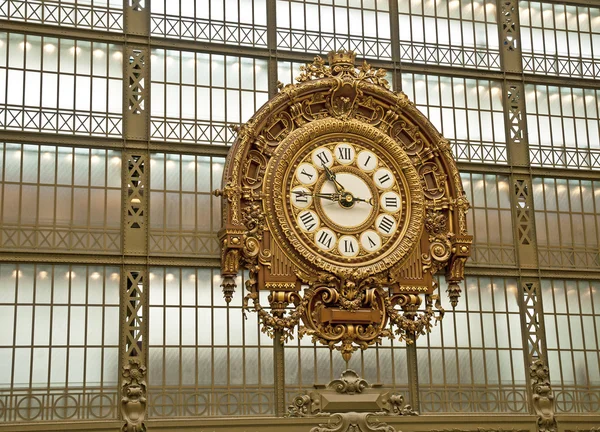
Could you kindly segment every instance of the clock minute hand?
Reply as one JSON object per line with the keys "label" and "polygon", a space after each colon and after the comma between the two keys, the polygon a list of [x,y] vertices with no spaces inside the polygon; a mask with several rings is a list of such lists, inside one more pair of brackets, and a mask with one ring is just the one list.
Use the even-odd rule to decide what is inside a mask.
{"label": "clock minute hand", "polygon": [[322,163],[322,166],[325,171],[328,180],[332,181],[336,190],[336,192],[341,193],[345,191],[344,187],[336,180],[336,175],[324,164],[326,163]]}

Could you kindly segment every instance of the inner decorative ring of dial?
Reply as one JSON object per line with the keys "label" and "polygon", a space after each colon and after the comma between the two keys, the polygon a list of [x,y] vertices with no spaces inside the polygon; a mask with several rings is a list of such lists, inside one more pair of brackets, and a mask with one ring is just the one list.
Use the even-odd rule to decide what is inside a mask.
{"label": "inner decorative ring of dial", "polygon": [[387,249],[396,240],[398,231],[403,229],[407,208],[405,198],[407,191],[405,182],[383,151],[378,152],[368,144],[360,142],[353,137],[323,137],[305,151],[297,160],[291,181],[289,199],[293,218],[301,236],[306,238],[324,254],[335,260],[346,260],[361,259]]}
{"label": "inner decorative ring of dial", "polygon": [[[314,190],[322,196],[315,198],[314,206],[317,213],[326,225],[341,233],[348,234],[355,234],[361,232],[373,223],[379,209],[379,196],[368,176],[359,169],[344,165],[331,168],[337,182],[344,187],[343,193],[338,191],[334,182],[328,180],[326,175],[321,176],[315,184]],[[329,197],[339,194],[339,199],[331,200]]]}

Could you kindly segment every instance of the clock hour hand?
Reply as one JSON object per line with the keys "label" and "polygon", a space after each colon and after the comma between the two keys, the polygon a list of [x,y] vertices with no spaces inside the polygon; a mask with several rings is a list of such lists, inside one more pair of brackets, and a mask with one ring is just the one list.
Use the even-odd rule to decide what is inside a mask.
{"label": "clock hour hand", "polygon": [[322,163],[322,166],[324,170],[328,180],[332,181],[336,190],[336,192],[341,193],[345,191],[344,187],[336,180],[336,175],[324,164],[326,163]]}
{"label": "clock hour hand", "polygon": [[317,197],[331,200],[332,201],[338,201],[339,199],[339,194],[335,193],[310,193],[302,191],[293,191],[293,193],[299,196],[306,196]]}
{"label": "clock hour hand", "polygon": [[353,197],[353,201],[358,202],[364,202],[372,206],[373,206],[373,200],[372,198],[366,199],[359,198],[357,197]]}

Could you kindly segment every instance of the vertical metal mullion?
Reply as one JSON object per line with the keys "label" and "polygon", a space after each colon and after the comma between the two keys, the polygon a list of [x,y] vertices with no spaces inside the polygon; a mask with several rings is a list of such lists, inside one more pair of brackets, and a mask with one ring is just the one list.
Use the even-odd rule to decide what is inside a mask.
{"label": "vertical metal mullion", "polygon": [[166,368],[167,347],[168,345],[166,327],[167,329],[167,281],[166,279],[168,267],[161,267],[162,273],[163,298],[162,305],[162,312],[163,316],[162,318],[163,324],[162,333],[162,377],[161,388],[163,395],[163,399],[167,391]]}
{"label": "vertical metal mullion", "polygon": [[489,384],[489,379],[487,357],[487,352],[490,348],[486,344],[486,340],[483,336],[485,335],[484,320],[484,316],[482,304],[481,285],[481,278],[477,276],[477,283],[478,293],[477,291],[478,310],[480,325],[480,329],[482,336],[482,344],[483,366],[486,388]]}
{"label": "vertical metal mullion", "polygon": [[516,392],[515,383],[515,368],[513,356],[513,345],[511,336],[512,332],[511,333],[512,326],[511,321],[511,317],[514,313],[510,312],[509,303],[509,293],[506,278],[504,278],[504,299],[508,332],[508,349],[510,362],[511,382],[511,386]]}
{"label": "vertical metal mullion", "polygon": [[[570,354],[571,366],[573,373],[573,385],[575,388],[578,387],[577,379],[577,375],[575,365],[575,359],[574,352],[575,350],[573,342],[573,336],[571,323],[571,319],[572,314],[570,304],[569,295],[569,291],[567,287],[567,282],[565,279],[564,283],[565,287],[565,304],[566,312],[565,316],[567,323],[568,332],[569,348],[567,352]],[[575,403],[578,403],[578,394],[575,389],[574,394]],[[577,291],[577,295],[579,295]],[[564,381],[562,384],[564,385]]]}
{"label": "vertical metal mullion", "polygon": [[[27,75],[27,63],[28,57],[27,53],[28,49],[28,36],[29,35],[25,34],[23,44],[24,42],[23,49],[23,67],[22,72],[23,76],[22,99],[23,106],[22,117],[22,125],[23,129],[25,125],[26,97],[26,88],[25,84]],[[19,220],[21,220],[20,213],[19,215]]]}
{"label": "vertical metal mullion", "polygon": [[[109,150],[103,150],[101,154],[103,155],[104,161],[104,172],[103,187],[104,191],[103,198],[103,228],[106,232],[109,230],[108,219],[108,211],[109,193],[110,189],[108,180],[109,160]],[[104,238],[106,242],[108,240],[105,234]],[[119,232],[122,229],[119,225]],[[108,246],[105,242],[105,249]],[[105,271],[106,274],[106,268]]]}
{"label": "vertical metal mullion", "polygon": [[[163,199],[162,224],[162,228],[161,237],[166,236],[167,231],[167,210],[168,206],[167,202],[168,198],[167,175],[167,153],[159,153],[162,157],[163,182],[162,191]],[[161,250],[166,250],[165,241],[161,238]],[[166,291],[166,284],[165,289]]]}
{"label": "vertical metal mullion", "polygon": [[[99,386],[102,393],[105,389],[105,379],[104,372],[105,364],[106,338],[106,334],[105,330],[106,324],[106,314],[107,308],[106,291],[107,267],[103,265],[102,278],[102,288],[101,303],[102,319],[100,333],[101,331],[100,362],[100,381]],[[102,398],[100,398],[101,402],[102,405]],[[120,279],[119,281],[119,287],[120,285]],[[101,405],[101,409],[104,407]]]}
{"label": "vertical metal mullion", "polygon": [[[215,319],[215,312],[214,304],[215,306],[214,289],[214,270],[211,269],[210,293],[211,305],[210,309],[211,319],[211,343],[210,347],[211,357],[211,384],[210,393],[213,398],[215,397],[215,387],[216,389],[215,380],[215,325],[214,327]],[[210,407],[210,411],[213,416],[216,412],[216,406],[214,406],[214,400],[213,403]]]}
{"label": "vertical metal mullion", "polygon": [[[579,16],[580,14],[579,9],[584,7],[582,6],[573,6],[577,8],[576,10],[576,14],[577,20],[576,18],[577,30],[576,28],[579,52],[579,56],[578,56],[580,60],[578,62],[581,68],[580,76],[584,78],[583,69],[583,57],[581,39],[581,28],[579,20]],[[588,12],[588,16],[589,18],[589,14]],[[575,74],[570,74],[573,75]]]}
{"label": "vertical metal mullion", "polygon": [[[456,315],[456,311],[453,311],[454,315],[453,335],[454,339],[454,345],[453,350],[455,354],[456,358],[456,374],[457,388],[461,388],[462,386],[460,370],[460,354],[458,344],[458,339],[457,322],[460,315]],[[465,314],[466,316],[466,311]]]}
{"label": "vertical metal mullion", "polygon": [[392,86],[394,91],[402,91],[401,60],[401,54],[399,28],[399,19],[398,0],[392,0],[388,2],[388,8],[390,31],[390,44],[392,67],[391,73],[392,75]]}
{"label": "vertical metal mullion", "polygon": [[[105,78],[106,82],[105,107],[106,105],[107,112],[110,112],[109,108],[110,100],[109,95],[110,97],[110,88],[111,90],[110,84],[112,81],[109,71],[110,71],[110,44],[105,44],[106,60],[106,69],[107,73]],[[122,52],[121,58],[124,64],[126,60],[123,55],[125,50],[123,46],[121,46],[121,54]],[[125,91],[126,86],[126,82],[122,82],[123,91]]]}
{"label": "vertical metal mullion", "polygon": [[[474,373],[472,339],[471,335],[471,331],[468,331],[467,335],[469,351],[470,370],[471,384],[474,388],[475,384],[475,377]],[[467,328],[470,330],[471,328],[471,322],[470,318],[471,318],[469,307],[468,294],[467,295],[468,289],[467,281],[465,278],[464,285],[464,291],[465,293],[463,301],[465,302],[465,315],[467,324]]]}
{"label": "vertical metal mullion", "polygon": [[[5,97],[8,95],[9,83],[10,59],[10,34],[7,33],[6,44],[5,56],[4,61],[5,66],[3,68],[5,71],[5,81],[0,84],[4,87],[3,89]],[[2,121],[2,124],[8,124],[8,109],[5,109],[3,115],[0,115],[0,121]],[[3,102],[3,107],[8,108],[7,100]]]}
{"label": "vertical metal mullion", "polygon": [[[575,260],[576,252],[575,232],[575,227],[573,221],[574,212],[573,207],[571,200],[571,186],[570,179],[565,179],[566,185],[569,220],[571,232],[571,245],[573,252],[573,257],[574,265],[576,266]],[[581,195],[581,180],[577,180],[577,186]],[[584,254],[588,253],[587,252],[587,247],[584,235]],[[582,223],[584,223],[583,218],[583,212],[581,212],[582,219]],[[585,259],[586,263],[587,263],[587,258]],[[585,231],[585,225],[584,228]]]}
{"label": "vertical metal mullion", "polygon": [[[198,317],[200,312],[204,312],[205,308],[203,307],[199,307],[198,282],[199,277],[198,272],[198,267],[192,269],[194,277],[194,301],[195,299],[194,318],[195,330],[194,332],[195,336],[194,359],[195,359],[194,366],[194,389],[195,393],[199,393],[199,382],[198,378],[199,372],[199,321]],[[195,170],[195,176],[197,176],[197,170]],[[195,189],[197,184],[195,183]]]}
{"label": "vertical metal mullion", "polygon": [[[591,282],[589,288],[590,295],[591,317],[593,321],[598,311],[595,310],[595,306],[593,300],[592,302],[592,298],[595,289],[593,284],[597,281]],[[600,330],[597,325],[593,325],[593,329],[595,341],[599,340],[600,334]],[[596,365],[600,365],[600,350],[596,349],[595,351],[597,360]],[[586,357],[587,360],[587,354]]]}
{"label": "vertical metal mullion", "polygon": [[[35,263],[33,266],[33,295],[31,307],[32,311],[31,337],[30,341],[29,366],[29,388],[31,389],[34,387],[33,378],[34,361],[35,339],[35,323],[36,301],[36,279],[35,275],[36,265]],[[31,406],[29,403],[28,408],[28,415],[31,416],[30,409],[31,411]],[[17,278],[19,278],[19,273],[17,273]]]}
{"label": "vertical metal mullion", "polygon": [[86,189],[87,191],[87,218],[86,216],[87,221],[87,225],[86,229],[88,232],[91,231],[91,225],[92,225],[91,221],[92,203],[91,205],[92,197],[92,159],[94,155],[93,153],[93,149],[89,148],[87,149],[88,157],[88,181]]}
{"label": "vertical metal mullion", "polygon": [[[178,384],[177,386],[178,396],[183,393],[183,346],[183,316],[184,308],[182,304],[183,302],[183,273],[181,267],[177,269],[178,275],[179,285],[178,289],[179,297],[178,302],[179,340],[178,349],[179,353],[178,366]],[[177,415],[182,415],[178,411],[181,407],[178,402],[179,402],[179,397],[175,397],[175,408]],[[181,176],[180,181],[181,183]]]}
{"label": "vertical metal mullion", "polygon": [[73,275],[72,266],[73,265],[69,264],[68,269],[68,279],[67,316],[67,339],[66,348],[65,374],[65,392],[69,391],[70,384],[69,375],[70,364],[71,344],[71,337],[70,333],[71,325],[72,299],[72,285]]}
{"label": "vertical metal mullion", "polygon": [[[594,222],[596,237],[596,245],[600,246],[600,220],[597,216],[600,212],[600,208],[597,208],[596,204],[594,199],[591,199],[592,205],[593,206]],[[595,196],[597,190],[600,194],[600,182],[591,180],[590,183],[591,188],[590,195]],[[583,206],[582,209],[583,211]]]}
{"label": "vertical metal mullion", "polygon": [[561,212],[559,207],[558,182],[556,178],[553,178],[554,188],[554,197],[556,205],[556,209],[555,212],[557,220],[558,226],[559,250],[561,254],[561,264],[562,262],[562,256],[564,249],[565,243],[563,238],[564,234],[561,229],[561,225],[560,220]]}
{"label": "vertical metal mullion", "polygon": [[[555,332],[556,338],[556,348],[553,350],[558,354],[557,357],[559,368],[560,381],[561,385],[564,383],[563,375],[562,358],[560,355],[561,349],[561,344],[558,331],[559,327],[558,319],[559,313],[556,306],[556,298],[555,291],[559,289],[555,287],[556,280],[551,279],[551,283],[553,308],[553,312],[551,315],[554,321],[554,327],[557,331]],[[565,279],[560,280],[564,294],[565,302],[566,300]],[[548,359],[548,365],[550,368],[549,359]],[[547,352],[547,358],[549,353]]]}
{"label": "vertical metal mullion", "polygon": [[[25,144],[19,144],[20,148],[19,171],[19,195],[17,212],[18,224],[20,229],[21,225],[22,215],[23,197],[23,191],[24,187],[23,174],[25,154]],[[20,243],[21,229],[18,234],[19,237],[19,245]]]}
{"label": "vertical metal mullion", "polygon": [[50,322],[49,329],[49,336],[48,341],[49,345],[48,350],[47,379],[47,386],[49,389],[52,385],[52,359],[53,337],[53,326],[54,310],[55,306],[54,301],[55,275],[55,265],[52,265],[50,274],[48,275],[51,279],[50,280],[50,311],[49,318]]}
{"label": "vertical metal mullion", "polygon": [[82,394],[84,398],[88,395],[86,393],[87,387],[87,365],[88,343],[88,334],[89,312],[89,282],[90,278],[89,271],[89,265],[85,267],[85,293],[84,322],[83,360],[82,388]]}
{"label": "vertical metal mullion", "polygon": [[[448,385],[447,374],[445,364],[446,366],[446,348],[444,334],[444,329],[442,325],[440,328],[440,338],[441,346],[440,348],[442,363],[445,366],[442,368],[443,374],[443,382],[444,388],[443,392],[444,396],[443,401],[446,403],[448,399]],[[431,354],[428,353],[430,360],[429,368],[430,370],[430,383],[432,384],[434,383],[433,379],[431,358]],[[438,285],[438,290],[442,290],[439,287]]]}
{"label": "vertical metal mullion", "polygon": [[[575,281],[576,286],[577,302],[579,311],[578,315],[579,321],[579,326],[578,326],[581,331],[582,345],[583,346],[582,351],[585,366],[586,370],[586,387],[591,390],[591,384],[589,378],[589,372],[590,370],[588,362],[586,341],[585,334],[585,329],[583,323],[583,312],[581,298],[580,281],[579,280]],[[574,375],[576,376],[576,372]]]}

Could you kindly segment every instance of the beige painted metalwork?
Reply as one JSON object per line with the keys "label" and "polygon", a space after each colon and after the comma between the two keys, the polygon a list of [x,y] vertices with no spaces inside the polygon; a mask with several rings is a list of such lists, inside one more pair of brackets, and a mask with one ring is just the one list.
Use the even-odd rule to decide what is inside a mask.
{"label": "beige painted metalwork", "polygon": [[[372,384],[381,383],[386,392],[401,394],[419,415],[378,418],[398,431],[597,431],[599,423],[600,363],[600,218],[600,114],[600,7],[596,0],[306,0],[240,0],[203,2],[155,0],[6,0],[0,8],[0,431],[48,430],[133,430],[145,422],[145,430],[308,431],[335,418],[283,417],[294,398],[314,391],[314,383],[324,386],[349,368]],[[242,319],[240,295],[228,305],[220,295],[216,233],[221,220],[216,199],[207,194],[218,185],[224,159],[236,135],[227,126],[244,122],[277,91],[278,80],[287,85],[314,56],[336,48],[353,49],[377,68],[386,68],[392,88],[404,91],[450,141],[473,208],[467,216],[476,239],[458,311],[447,314],[439,329],[408,350],[404,344],[385,342],[355,356],[348,362],[305,339],[276,345],[260,331],[255,315]]]}

